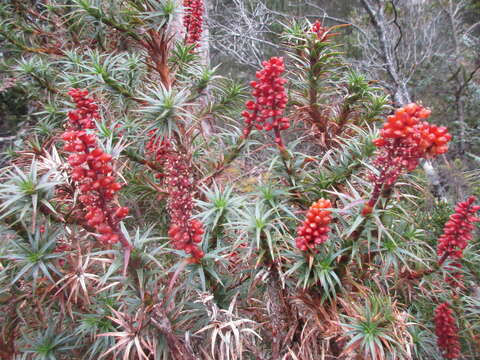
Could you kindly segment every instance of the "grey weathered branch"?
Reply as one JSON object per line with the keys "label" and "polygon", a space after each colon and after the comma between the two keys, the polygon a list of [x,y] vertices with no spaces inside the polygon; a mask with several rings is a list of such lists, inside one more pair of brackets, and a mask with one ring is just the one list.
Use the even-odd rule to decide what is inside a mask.
{"label": "grey weathered branch", "polygon": [[380,52],[384,63],[385,69],[391,80],[395,86],[394,98],[397,104],[402,105],[411,102],[411,99],[405,82],[399,74],[394,52],[392,37],[388,37],[387,22],[384,12],[385,9],[383,4],[379,4],[378,9],[375,9],[371,0],[360,0],[369,15],[376,32],[381,51]]}

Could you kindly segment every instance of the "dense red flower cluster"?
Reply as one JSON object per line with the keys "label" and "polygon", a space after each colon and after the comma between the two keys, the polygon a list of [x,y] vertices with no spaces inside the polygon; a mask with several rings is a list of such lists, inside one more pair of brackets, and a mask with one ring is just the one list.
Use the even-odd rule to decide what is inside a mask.
{"label": "dense red flower cluster", "polygon": [[95,123],[94,121],[100,118],[98,111],[98,106],[94,102],[93,98],[88,98],[88,90],[71,89],[68,93],[72,98],[76,104],[76,109],[69,111],[67,115],[69,119],[69,123],[67,127],[73,130],[78,130],[95,129]]}
{"label": "dense red flower cluster", "polygon": [[183,20],[186,31],[186,44],[196,44],[197,47],[201,39],[203,19],[203,13],[204,9],[202,0],[185,0],[183,1],[185,12]]}
{"label": "dense red flower cluster", "polygon": [[375,185],[371,200],[366,205],[362,212],[363,215],[369,214],[380,195],[382,188],[387,189],[393,185],[403,171],[412,171],[418,166],[419,162],[422,158],[431,158],[444,153],[448,150],[448,143],[452,138],[445,127],[439,127],[420,120],[429,118],[431,111],[415,103],[412,103],[396,110],[394,115],[388,116],[387,121],[380,132],[380,137],[374,140],[374,144],[379,148],[379,152],[373,163],[379,171],[379,175],[373,175],[372,180]]}
{"label": "dense red flower cluster", "polygon": [[166,169],[166,183],[169,195],[168,206],[171,222],[170,228],[168,233],[174,248],[178,250],[182,250],[191,255],[193,261],[198,262],[204,255],[203,251],[196,245],[202,241],[204,230],[202,222],[196,219],[192,219],[193,201],[192,197],[193,189],[193,182],[190,173],[190,166],[186,157],[172,151],[167,154],[165,165]]}
{"label": "dense red flower cluster", "polygon": [[474,223],[480,221],[480,218],[476,217],[476,213],[480,210],[480,206],[475,206],[473,205],[477,197],[471,196],[466,201],[458,203],[455,209],[455,213],[451,215],[449,221],[445,224],[443,233],[439,239],[437,252],[439,257],[443,257],[446,253],[449,258],[460,260],[463,256],[463,251],[466,247],[472,238],[472,233],[474,229]]}
{"label": "dense red flower cluster", "polygon": [[435,333],[437,337],[437,344],[446,359],[455,359],[460,357],[460,345],[458,335],[458,331],[452,311],[448,303],[442,303],[435,310]]}
{"label": "dense red flower cluster", "polygon": [[380,137],[374,141],[376,146],[385,148],[392,144],[396,145],[400,144],[407,145],[415,152],[410,157],[431,157],[445,153],[448,149],[448,143],[452,138],[445,127],[440,127],[419,120],[429,118],[431,111],[415,103],[412,103],[396,110],[394,115],[388,116],[387,121],[380,133]]}
{"label": "dense red flower cluster", "polygon": [[302,251],[314,250],[316,246],[323,243],[327,240],[329,231],[330,231],[329,225],[331,221],[331,212],[325,209],[331,208],[331,201],[322,198],[312,204],[307,213],[304,221],[297,229],[296,247]]}
{"label": "dense red flower cluster", "polygon": [[125,244],[126,242],[119,230],[118,225],[119,221],[126,217],[129,211],[128,207],[118,207],[114,201],[114,195],[122,188],[121,184],[114,180],[112,164],[112,156],[104,152],[98,145],[97,137],[88,130],[95,128],[94,120],[99,118],[98,108],[93,99],[88,97],[88,90],[71,89],[68,94],[73,98],[77,108],[68,113],[69,120],[67,128],[62,137],[65,142],[64,150],[71,153],[68,158],[68,162],[72,168],[71,173],[72,180],[76,182],[80,193],[79,200],[83,205],[85,212],[84,216],[88,225],[94,228],[100,241],[111,244],[120,241]]}
{"label": "dense red flower cluster", "polygon": [[279,146],[283,146],[280,131],[290,128],[289,118],[283,116],[284,111],[288,100],[284,85],[288,81],[281,76],[285,70],[283,58],[273,57],[268,61],[264,61],[262,64],[264,68],[256,73],[257,81],[252,81],[251,86],[253,89],[252,94],[256,100],[247,101],[246,106],[247,110],[243,111],[242,115],[246,125],[244,129],[244,136],[248,136],[254,126],[259,130],[264,130],[269,131],[273,129],[275,133],[275,141]]}

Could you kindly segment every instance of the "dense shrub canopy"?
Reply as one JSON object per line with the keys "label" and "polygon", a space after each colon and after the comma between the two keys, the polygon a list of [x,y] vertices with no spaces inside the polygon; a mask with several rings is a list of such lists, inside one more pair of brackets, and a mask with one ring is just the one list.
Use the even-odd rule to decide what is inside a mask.
{"label": "dense shrub canopy", "polygon": [[[329,26],[327,19],[289,19],[276,24],[278,49],[266,49],[254,73],[246,72],[244,78],[231,79],[208,62],[209,30],[215,43],[219,30],[207,16],[203,0],[155,0],[139,1],[58,0],[25,2],[8,1],[1,5],[0,41],[5,45],[2,67],[7,70],[0,96],[12,119],[23,120],[5,150],[0,173],[0,359],[305,359],[474,359],[480,357],[480,256],[476,234],[479,210],[477,171],[461,168],[472,165],[475,155],[454,171],[462,181],[450,188],[436,182],[444,166],[453,167],[454,154],[464,154],[465,143],[454,137],[467,135],[468,119],[442,127],[443,119],[428,107],[427,99],[398,103],[407,87],[390,88],[387,81],[365,73],[343,44],[352,40],[345,24]],[[395,2],[380,3],[372,18],[391,15],[404,19]],[[464,59],[465,75],[475,79],[474,64]],[[237,1],[234,6],[254,7],[258,3]],[[15,112],[24,105],[28,115],[20,119]]]}

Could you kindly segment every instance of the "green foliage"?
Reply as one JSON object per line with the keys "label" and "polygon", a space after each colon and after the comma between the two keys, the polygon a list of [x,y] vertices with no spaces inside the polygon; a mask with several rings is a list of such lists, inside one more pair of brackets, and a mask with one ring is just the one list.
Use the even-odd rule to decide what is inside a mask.
{"label": "green foliage", "polygon": [[42,231],[37,228],[34,234],[27,233],[27,239],[15,239],[9,242],[8,246],[2,258],[8,261],[10,268],[12,278],[10,286],[16,284],[20,279],[31,282],[33,291],[35,293],[39,279],[45,277],[52,282],[54,282],[53,278],[54,274],[60,274],[56,268],[54,260],[60,258],[62,254],[53,252],[57,239],[58,233],[50,233],[46,230]]}
{"label": "green foliage", "polygon": [[63,358],[61,354],[70,352],[76,347],[68,344],[72,343],[73,335],[65,333],[57,333],[52,323],[47,328],[45,332],[41,333],[36,333],[29,335],[32,337],[24,337],[24,342],[26,343],[26,347],[22,351],[24,355],[21,359],[50,360],[55,360]]}
{"label": "green foliage", "polygon": [[401,346],[395,339],[395,314],[391,311],[394,307],[389,298],[375,297],[366,299],[364,308],[356,309],[357,313],[355,317],[345,317],[346,323],[341,324],[349,330],[345,335],[351,338],[350,342],[346,345],[346,349],[359,349],[364,357],[373,359],[390,358],[394,359],[401,355],[402,351]]}
{"label": "green foliage", "polygon": [[283,40],[290,51],[289,55],[292,59],[291,77],[292,81],[292,100],[301,110],[299,114],[305,121],[309,122],[319,130],[327,142],[342,133],[347,124],[361,124],[365,121],[371,122],[389,110],[388,103],[388,97],[382,91],[380,87],[376,86],[363,75],[345,63],[338,45],[330,40],[342,26],[322,27],[319,35],[313,31],[313,25],[308,21],[299,22],[295,21],[286,28]]}
{"label": "green foliage", "polygon": [[35,221],[39,208],[43,206],[49,210],[55,212],[49,201],[53,194],[54,189],[58,182],[51,180],[52,172],[45,172],[42,176],[38,176],[38,168],[36,160],[33,159],[27,173],[15,166],[11,169],[4,169],[1,176],[6,180],[0,186],[0,198],[2,201],[0,208],[0,218],[7,218],[13,215],[15,219],[13,223],[24,220],[26,216],[32,216],[32,226],[35,227]]}

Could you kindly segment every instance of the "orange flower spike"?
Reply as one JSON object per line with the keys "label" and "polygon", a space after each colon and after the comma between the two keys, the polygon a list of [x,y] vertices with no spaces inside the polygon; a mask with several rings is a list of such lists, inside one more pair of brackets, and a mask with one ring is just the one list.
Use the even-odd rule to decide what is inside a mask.
{"label": "orange flower spike", "polygon": [[395,110],[394,114],[387,117],[387,120],[380,132],[380,137],[373,140],[374,145],[379,149],[374,164],[381,174],[377,175],[372,175],[371,178],[374,183],[374,190],[371,198],[367,206],[362,211],[363,216],[370,214],[383,189],[393,186],[400,174],[406,171],[412,171],[417,167],[421,159],[430,158],[437,156],[444,153],[448,150],[448,143],[452,137],[445,127],[441,127],[419,120],[429,118],[431,111],[415,103],[411,103]]}

